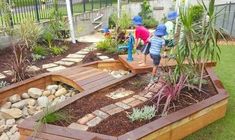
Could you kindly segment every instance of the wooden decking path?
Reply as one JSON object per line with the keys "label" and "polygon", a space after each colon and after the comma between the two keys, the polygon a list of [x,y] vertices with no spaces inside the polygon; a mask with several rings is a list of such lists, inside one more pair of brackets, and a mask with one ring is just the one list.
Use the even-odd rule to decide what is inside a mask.
{"label": "wooden decking path", "polygon": [[[133,59],[135,59],[131,62],[128,62],[127,59],[127,55],[119,55],[119,60],[128,68],[132,71],[132,73],[138,74],[139,73],[145,73],[152,70],[153,66],[153,61],[148,54],[146,64],[146,66],[139,66],[139,61],[143,60],[143,56],[139,54],[133,54]],[[175,60],[167,58],[162,58],[160,62],[159,68],[160,67],[169,66],[175,66],[177,64]],[[216,64],[216,62],[207,62],[206,66],[215,66]],[[189,62],[185,62],[186,65]]]}
{"label": "wooden decking path", "polygon": [[105,72],[102,70],[96,68],[90,67],[86,67],[74,66],[76,67],[68,68],[68,69],[56,72],[53,73],[53,81],[57,81],[66,82],[66,84],[68,84],[76,88],[81,91],[85,90],[89,90],[97,86],[101,86],[102,85],[110,82],[114,80],[116,80],[116,78],[115,78],[107,72]]}

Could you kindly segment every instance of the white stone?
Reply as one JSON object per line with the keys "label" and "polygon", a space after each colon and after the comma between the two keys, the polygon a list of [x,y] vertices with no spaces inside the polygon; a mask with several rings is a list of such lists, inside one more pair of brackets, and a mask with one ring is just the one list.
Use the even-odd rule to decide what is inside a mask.
{"label": "white stone", "polygon": [[53,72],[57,71],[62,70],[67,68],[63,66],[56,66],[58,67],[48,68],[47,71],[52,72]]}
{"label": "white stone", "polygon": [[52,90],[56,90],[60,87],[57,85],[48,85],[46,88],[46,89],[51,91]]}
{"label": "white stone", "polygon": [[98,58],[102,60],[109,59],[109,57],[107,56],[98,56]]}
{"label": "white stone", "polygon": [[114,61],[116,59],[112,58],[108,58],[110,59],[104,59],[101,61]]}
{"label": "white stone", "polygon": [[13,134],[17,131],[18,131],[17,125],[13,125],[11,129],[9,131]]}
{"label": "white stone", "polygon": [[10,140],[6,133],[2,133],[1,137],[0,135],[0,140]]}
{"label": "white stone", "polygon": [[24,99],[26,99],[30,97],[28,93],[24,93],[20,96]]}
{"label": "white stone", "polygon": [[27,99],[24,99],[24,100],[28,106],[34,106],[36,102],[36,100],[31,98]]}
{"label": "white stone", "polygon": [[26,69],[27,72],[36,72],[40,70],[40,68],[36,66],[28,66]]}
{"label": "white stone", "polygon": [[66,57],[69,58],[81,58],[81,59],[85,57],[85,55],[77,54],[70,54]]}
{"label": "white stone", "polygon": [[17,102],[11,105],[13,106],[10,107],[15,108],[23,109],[23,108],[27,103],[26,104],[25,100],[20,100],[22,101]]}
{"label": "white stone", "polygon": [[12,104],[13,103],[20,101],[21,99],[20,95],[16,94],[15,94],[11,96],[10,95],[9,100]]}
{"label": "white stone", "polygon": [[65,61],[76,62],[77,63],[82,61],[82,59],[78,58],[65,58],[61,60]]}
{"label": "white stone", "polygon": [[76,54],[85,55],[89,53],[88,51],[80,51],[76,52]]}
{"label": "white stone", "polygon": [[68,127],[68,128],[80,130],[86,131],[88,128],[88,126],[76,123],[71,123]]}
{"label": "white stone", "polygon": [[56,90],[55,96],[57,97],[63,95],[65,95],[67,92],[68,91],[64,88],[59,89],[57,92]]}
{"label": "white stone", "polygon": [[20,140],[20,133],[18,132],[16,132],[10,136],[10,140]]}
{"label": "white stone", "polygon": [[96,53],[97,57],[98,56],[102,55],[102,53]]}
{"label": "white stone", "polygon": [[24,107],[22,110],[23,116],[24,118],[28,116],[29,115],[27,107]]}
{"label": "white stone", "polygon": [[28,113],[31,115],[35,114],[35,113],[37,110],[35,106],[29,106],[28,109]]}
{"label": "white stone", "polygon": [[37,88],[30,88],[28,91],[28,95],[29,93],[30,97],[35,98],[37,98],[41,96],[42,94],[42,90]]}
{"label": "white stone", "polygon": [[7,70],[2,72],[5,74],[11,76],[13,75],[13,72],[11,70]]}
{"label": "white stone", "polygon": [[51,92],[48,90],[43,91],[43,95],[42,93],[43,96],[47,96],[51,95]]}
{"label": "white stone", "polygon": [[63,94],[59,99],[59,102],[62,102],[66,100],[66,98]]}
{"label": "white stone", "polygon": [[55,67],[59,65],[52,63],[48,63],[50,64],[46,64],[42,65],[42,68],[45,69]]}
{"label": "white stone", "polygon": [[7,102],[1,106],[1,108],[8,109],[11,107],[12,103],[11,102]]}
{"label": "white stone", "polygon": [[6,124],[7,126],[11,126],[15,125],[16,121],[15,123],[15,119],[8,119],[7,121],[6,119]]}
{"label": "white stone", "polygon": [[40,106],[47,107],[49,102],[49,100],[47,96],[42,96],[38,98],[37,101],[38,105]]}
{"label": "white stone", "polygon": [[0,74],[0,79],[3,79],[7,77],[1,73]]}
{"label": "white stone", "polygon": [[53,63],[65,66],[71,66],[75,64],[75,62],[64,61],[62,60],[60,61],[55,62]]}
{"label": "white stone", "polygon": [[17,108],[12,108],[10,109],[1,109],[0,112],[0,117],[1,115],[4,119],[8,119],[19,118],[23,115],[21,110]]}

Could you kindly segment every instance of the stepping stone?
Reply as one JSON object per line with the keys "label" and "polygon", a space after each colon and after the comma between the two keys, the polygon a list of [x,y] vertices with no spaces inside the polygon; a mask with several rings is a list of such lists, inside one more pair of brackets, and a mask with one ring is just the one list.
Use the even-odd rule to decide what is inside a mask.
{"label": "stepping stone", "polygon": [[66,66],[71,66],[76,63],[74,62],[62,61],[58,61],[53,63]]}
{"label": "stepping stone", "polygon": [[7,77],[3,74],[1,73],[0,73],[0,79],[3,79]]}
{"label": "stepping stone", "polygon": [[140,100],[134,100],[136,101],[131,101],[133,102],[128,103],[129,106],[134,107],[144,102]]}
{"label": "stepping stone", "polygon": [[26,71],[29,72],[36,72],[40,70],[40,68],[36,66],[28,66]]}
{"label": "stepping stone", "polygon": [[96,117],[96,116],[92,114],[88,114],[86,115],[77,121],[77,123],[81,124],[85,124],[92,119]]}
{"label": "stepping stone", "polygon": [[96,53],[97,57],[98,56],[102,55],[102,53]]}
{"label": "stepping stone", "polygon": [[79,51],[74,54],[85,55],[89,53],[90,52],[84,51]]}
{"label": "stepping stone", "polygon": [[122,102],[118,102],[114,104],[126,110],[127,109],[132,108],[126,104]]}
{"label": "stepping stone", "polygon": [[134,91],[126,90],[124,88],[120,88],[116,90],[106,95],[106,96],[111,98],[114,99],[122,98],[130,95],[134,93]]}
{"label": "stepping stone", "polygon": [[105,113],[104,112],[99,110],[96,110],[92,113],[99,117],[105,119],[108,117],[109,117],[109,115]]}
{"label": "stepping stone", "polygon": [[62,61],[66,61],[75,62],[77,63],[82,61],[82,59],[76,58],[65,58],[63,59],[62,60]]}
{"label": "stepping stone", "polygon": [[144,97],[148,98],[152,98],[153,96],[153,92],[148,92]]}
{"label": "stepping stone", "polygon": [[104,59],[101,61],[114,61],[116,59],[112,58],[108,58],[110,59]]}
{"label": "stepping stone", "polygon": [[11,70],[7,70],[2,72],[5,74],[11,76],[13,75],[13,72]]}
{"label": "stepping stone", "polygon": [[48,63],[50,64],[46,64],[42,65],[42,68],[45,69],[55,67],[59,65],[52,63]]}
{"label": "stepping stone", "polygon": [[86,55],[74,54],[70,54],[66,57],[69,58],[84,58],[85,56]]}
{"label": "stepping stone", "polygon": [[127,99],[126,99],[122,101],[123,103],[127,104],[137,99],[132,97]]}
{"label": "stepping stone", "polygon": [[79,130],[85,131],[88,130],[89,127],[85,125],[83,125],[76,123],[72,123],[67,127],[69,128]]}
{"label": "stepping stone", "polygon": [[148,99],[142,96],[138,95],[134,95],[133,97],[140,100],[144,102],[148,100]]}
{"label": "stepping stone", "polygon": [[107,111],[117,107],[117,106],[113,104],[109,104],[111,105],[108,105],[104,107],[103,107],[99,110],[105,111],[103,112],[107,112]]}
{"label": "stepping stone", "polygon": [[63,66],[56,66],[58,67],[48,68],[47,71],[52,72],[62,70],[67,68]]}
{"label": "stepping stone", "polygon": [[124,111],[124,109],[120,107],[115,107],[117,108],[114,108],[105,112],[109,113],[107,114],[113,115],[122,111]]}
{"label": "stepping stone", "polygon": [[109,57],[107,56],[98,56],[98,58],[102,60],[109,59]]}
{"label": "stepping stone", "polygon": [[95,118],[91,120],[88,122],[87,121],[87,125],[90,127],[93,127],[100,123],[103,119],[99,117],[95,117]]}

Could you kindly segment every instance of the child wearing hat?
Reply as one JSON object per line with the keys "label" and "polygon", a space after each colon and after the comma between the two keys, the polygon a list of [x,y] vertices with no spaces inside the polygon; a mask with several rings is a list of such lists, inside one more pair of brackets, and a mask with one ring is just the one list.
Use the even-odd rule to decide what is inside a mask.
{"label": "child wearing hat", "polygon": [[[174,35],[174,22],[176,19],[178,15],[176,11],[170,11],[167,16],[167,20],[169,20],[165,23],[167,34],[164,38],[165,38],[166,46],[170,48],[173,48],[175,46]],[[171,52],[172,54],[172,49]]]}
{"label": "child wearing hat", "polygon": [[153,84],[155,81],[159,79],[159,76],[156,76],[158,67],[160,63],[161,57],[160,52],[161,54],[161,50],[164,46],[165,48],[165,41],[163,37],[163,36],[167,35],[166,28],[167,27],[163,24],[159,24],[156,29],[153,36],[150,40],[151,45],[149,50],[150,54],[151,59],[152,57],[154,68],[153,66],[152,75],[150,80],[150,84]]}
{"label": "child wearing hat", "polygon": [[[142,17],[138,16],[135,16],[132,21],[135,26],[135,37],[136,39],[134,47],[136,49],[140,49],[143,54],[143,62],[139,62],[141,67],[146,65],[146,58],[149,53],[149,47],[150,47],[149,43],[150,33],[143,25]],[[140,46],[142,40],[143,42],[143,47]]]}

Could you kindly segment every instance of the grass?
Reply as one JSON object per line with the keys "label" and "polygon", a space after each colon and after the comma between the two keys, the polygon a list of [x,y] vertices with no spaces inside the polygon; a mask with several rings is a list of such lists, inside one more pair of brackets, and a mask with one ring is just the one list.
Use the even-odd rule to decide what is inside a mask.
{"label": "grass", "polygon": [[185,138],[185,140],[234,140],[235,138],[235,46],[227,46],[225,45],[220,47],[222,52],[221,56],[221,60],[217,65],[215,69],[217,75],[223,83],[227,92],[228,92],[230,96],[229,99],[229,103],[226,115],[223,119],[217,121],[212,124]]}

